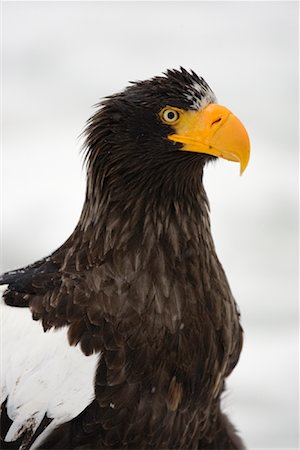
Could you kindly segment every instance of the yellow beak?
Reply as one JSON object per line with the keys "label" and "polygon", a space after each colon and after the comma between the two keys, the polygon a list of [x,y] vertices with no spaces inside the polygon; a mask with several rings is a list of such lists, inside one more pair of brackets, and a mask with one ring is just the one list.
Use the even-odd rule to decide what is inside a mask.
{"label": "yellow beak", "polygon": [[210,104],[201,111],[184,111],[180,120],[177,124],[173,126],[175,133],[168,136],[170,140],[184,144],[181,150],[194,152],[198,152],[223,158],[232,161],[240,162],[240,172],[242,175],[248,164],[250,153],[250,142],[247,132],[242,124],[237,117],[232,114],[226,107],[215,104]]}

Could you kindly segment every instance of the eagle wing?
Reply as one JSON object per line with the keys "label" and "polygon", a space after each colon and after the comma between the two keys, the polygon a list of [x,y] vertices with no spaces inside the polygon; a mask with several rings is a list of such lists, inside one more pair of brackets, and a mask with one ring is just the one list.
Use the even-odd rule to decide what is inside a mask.
{"label": "eagle wing", "polygon": [[57,267],[49,257],[25,268],[5,274],[0,279],[1,284],[5,283],[1,290],[4,296],[0,303],[2,327],[2,353],[1,376],[2,383],[1,430],[2,448],[17,448],[24,449],[33,448],[53,430],[56,426],[77,416],[94,398],[94,378],[99,355],[95,354],[85,355],[79,346],[70,346],[68,338],[68,325],[63,326],[58,329],[52,328],[46,331],[41,322],[32,320],[32,314],[29,308],[29,299],[38,298],[47,292],[59,288],[60,278]]}

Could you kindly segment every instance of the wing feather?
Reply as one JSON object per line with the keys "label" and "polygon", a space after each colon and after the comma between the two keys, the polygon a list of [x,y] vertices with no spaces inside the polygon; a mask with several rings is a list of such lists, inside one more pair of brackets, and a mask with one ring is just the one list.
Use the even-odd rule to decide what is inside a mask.
{"label": "wing feather", "polygon": [[[2,402],[6,401],[7,416],[13,421],[4,438],[8,442],[17,440],[25,431],[33,435],[45,417],[52,419],[56,426],[69,420],[78,415],[94,398],[94,380],[99,354],[84,355],[79,347],[70,347],[67,336],[68,326],[57,330],[44,331],[41,323],[33,320],[29,308],[21,308],[9,306],[1,301],[0,308],[2,327],[2,360],[1,369],[2,391]],[[53,425],[46,427],[52,429]],[[46,436],[46,430],[42,434]]]}

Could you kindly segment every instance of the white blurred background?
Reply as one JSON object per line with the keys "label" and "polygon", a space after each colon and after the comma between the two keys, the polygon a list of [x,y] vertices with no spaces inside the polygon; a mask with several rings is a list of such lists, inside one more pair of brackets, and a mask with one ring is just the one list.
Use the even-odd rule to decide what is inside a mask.
{"label": "white blurred background", "polygon": [[170,68],[191,68],[206,79],[216,94],[220,103],[231,109],[244,123],[250,135],[252,150],[250,163],[244,175],[240,178],[238,165],[221,161],[207,168],[204,179],[210,200],[212,225],[216,246],[242,313],[242,321],[245,332],[245,344],[239,364],[230,378],[224,406],[244,438],[249,449],[298,449],[298,76],[298,2],[83,2],[3,2],[3,58],[2,221],[2,270],[10,270],[30,263],[50,253],[66,239],[76,225],[84,198],[85,178],[80,151],[81,142],[78,137],[86,121],[93,112],[93,106],[101,97],[123,89],[129,80],[146,79]]}

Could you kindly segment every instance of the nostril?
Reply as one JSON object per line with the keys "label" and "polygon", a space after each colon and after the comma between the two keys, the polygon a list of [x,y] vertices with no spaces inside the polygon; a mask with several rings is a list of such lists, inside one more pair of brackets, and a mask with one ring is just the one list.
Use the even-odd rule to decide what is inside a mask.
{"label": "nostril", "polygon": [[220,116],[219,118],[215,120],[211,123],[211,127],[212,126],[217,123],[221,121],[222,119]]}

